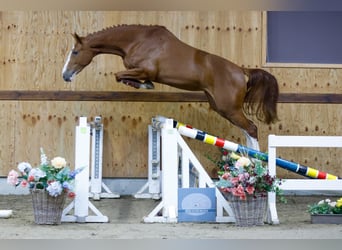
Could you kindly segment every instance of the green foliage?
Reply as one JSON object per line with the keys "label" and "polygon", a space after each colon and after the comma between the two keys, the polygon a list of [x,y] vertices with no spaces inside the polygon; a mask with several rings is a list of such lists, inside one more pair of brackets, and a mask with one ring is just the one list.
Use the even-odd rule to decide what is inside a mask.
{"label": "green foliage", "polygon": [[338,199],[340,200],[334,201],[334,202],[329,199],[322,200],[312,205],[308,205],[308,212],[313,215],[324,214],[342,214],[342,198]]}

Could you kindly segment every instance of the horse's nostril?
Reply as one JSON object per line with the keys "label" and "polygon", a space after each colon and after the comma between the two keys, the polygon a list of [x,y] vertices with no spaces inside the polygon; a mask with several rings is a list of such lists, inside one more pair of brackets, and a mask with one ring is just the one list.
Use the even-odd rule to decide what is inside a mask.
{"label": "horse's nostril", "polygon": [[63,77],[64,81],[69,82],[71,81],[70,77],[69,77],[65,75],[63,75]]}

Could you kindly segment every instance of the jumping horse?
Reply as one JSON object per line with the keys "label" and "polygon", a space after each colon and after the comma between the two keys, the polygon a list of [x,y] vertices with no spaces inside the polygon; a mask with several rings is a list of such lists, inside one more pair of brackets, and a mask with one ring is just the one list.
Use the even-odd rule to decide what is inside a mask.
{"label": "jumping horse", "polygon": [[244,115],[256,115],[257,119],[268,124],[277,121],[277,112],[276,108],[279,92],[277,80],[273,75],[261,69],[252,69],[241,67],[221,57],[190,46],[180,40],[163,26],[153,25],[117,25],[88,35],[84,37],[74,34],[75,43],[66,60],[62,73],[63,79],[68,82],[91,62],[96,55],[103,54],[113,54],[121,57],[126,70],[115,73],[116,81],[124,83],[135,88],[154,89],[153,82],[164,84],[177,88],[192,91],[204,91],[208,99],[211,108],[236,126],[242,129],[246,136],[248,147],[259,150],[257,126]]}

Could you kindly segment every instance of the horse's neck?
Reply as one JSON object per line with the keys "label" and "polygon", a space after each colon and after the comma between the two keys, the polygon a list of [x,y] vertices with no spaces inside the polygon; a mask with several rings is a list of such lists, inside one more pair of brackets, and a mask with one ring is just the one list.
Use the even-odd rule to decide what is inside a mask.
{"label": "horse's neck", "polygon": [[99,54],[113,54],[121,56],[124,56],[129,48],[133,44],[132,40],[135,40],[126,32],[119,32],[121,31],[116,32],[114,30],[110,32],[100,32],[87,38],[89,46],[93,49]]}

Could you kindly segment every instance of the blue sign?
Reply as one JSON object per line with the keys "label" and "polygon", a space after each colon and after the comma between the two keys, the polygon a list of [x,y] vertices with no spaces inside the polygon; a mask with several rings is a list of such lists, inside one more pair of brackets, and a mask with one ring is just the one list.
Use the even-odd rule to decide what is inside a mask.
{"label": "blue sign", "polygon": [[178,222],[216,222],[216,192],[215,188],[178,188]]}

